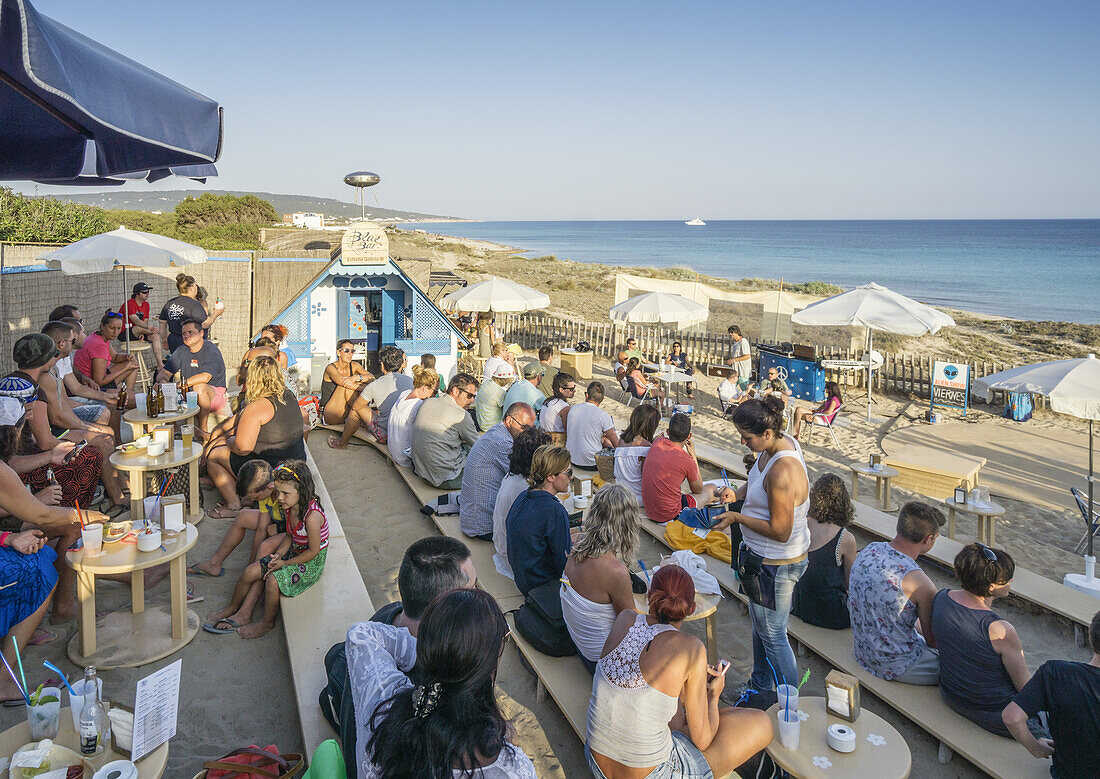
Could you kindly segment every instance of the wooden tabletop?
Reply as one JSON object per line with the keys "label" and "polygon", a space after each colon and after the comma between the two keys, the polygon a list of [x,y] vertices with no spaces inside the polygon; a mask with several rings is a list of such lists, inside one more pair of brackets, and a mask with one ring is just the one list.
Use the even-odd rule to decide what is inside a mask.
{"label": "wooden tabletop", "polygon": [[[694,613],[685,618],[685,623],[707,618],[716,612],[718,595],[710,596],[703,594],[697,592],[695,596],[696,604],[696,609]],[[647,595],[646,593],[634,593],[635,608],[639,613],[647,614],[649,610]]]}
{"label": "wooden tabletop", "polygon": [[991,502],[987,504],[975,504],[968,501],[962,503],[958,503],[954,500],[954,496],[949,496],[943,500],[945,505],[957,511],[983,516],[1001,516],[1006,512],[1005,508],[998,504]]}
{"label": "wooden tabletop", "polygon": [[170,424],[188,419],[198,414],[198,407],[190,408],[185,406],[176,412],[164,412],[155,417],[149,417],[144,409],[140,408],[131,409],[123,414],[123,421],[132,424],[150,425],[159,424]]}
{"label": "wooden tabletop", "polygon": [[876,477],[891,478],[898,476],[899,472],[895,469],[885,465],[877,469],[863,463],[852,463],[849,466],[852,471],[862,474]]}
{"label": "wooden tabletop", "polygon": [[[905,740],[890,724],[865,708],[861,709],[858,719],[853,723],[827,713],[824,697],[799,697],[799,711],[808,715],[801,724],[798,750],[793,752],[783,748],[779,741],[777,715],[779,704],[773,705],[767,712],[772,719],[775,735],[766,750],[777,765],[800,779],[834,779],[874,777],[878,779],[907,779],[911,769],[911,754]],[[846,725],[856,733],[856,746],[853,752],[841,753],[828,746],[826,736],[828,727],[834,724]]]}
{"label": "wooden tabletop", "polygon": [[201,444],[193,442],[189,451],[184,451],[181,440],[175,440],[171,449],[166,450],[164,454],[157,457],[151,457],[147,454],[135,455],[124,457],[118,450],[111,454],[109,461],[116,469],[127,471],[148,471],[161,470],[187,464],[201,457],[203,449]]}
{"label": "wooden tabletop", "polygon": [[886,455],[886,459],[895,465],[912,466],[918,467],[935,473],[966,476],[986,464],[986,458],[974,457],[953,453],[945,450],[913,445],[901,447],[891,454]]}
{"label": "wooden tabletop", "polygon": [[111,574],[127,573],[152,567],[167,562],[187,552],[197,541],[197,530],[193,524],[187,522],[184,532],[175,534],[163,533],[162,544],[166,549],[149,552],[142,552],[137,549],[136,539],[130,538],[133,543],[121,541],[104,542],[101,554],[94,556],[86,556],[84,549],[67,552],[66,559],[77,572],[86,572],[99,576]]}
{"label": "wooden tabletop", "polygon": [[[136,763],[139,779],[159,779],[165,771],[170,742],[166,742],[148,754]],[[21,747],[32,742],[28,723],[24,718],[22,722],[0,733],[0,757],[10,757]],[[79,754],[79,739],[73,727],[70,707],[63,707],[59,713],[59,731],[55,743]],[[96,770],[113,761],[126,758],[112,750],[108,741],[108,747],[104,753],[88,760]],[[86,773],[84,779],[92,779]]]}

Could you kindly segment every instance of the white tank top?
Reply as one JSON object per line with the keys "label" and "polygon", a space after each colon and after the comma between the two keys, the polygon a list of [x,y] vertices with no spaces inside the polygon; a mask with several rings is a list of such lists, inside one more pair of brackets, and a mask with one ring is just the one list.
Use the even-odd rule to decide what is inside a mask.
{"label": "white tank top", "polygon": [[649,625],[644,614],[638,614],[636,620],[620,643],[597,663],[588,713],[586,739],[590,750],[629,767],[645,768],[660,765],[666,761],[672,750],[672,736],[668,724],[677,712],[678,699],[652,688],[645,680],[639,665],[640,654],[658,634],[676,628],[661,624]]}
{"label": "white tank top", "polygon": [[617,615],[612,603],[603,604],[594,602],[579,594],[570,583],[567,577],[563,575],[561,581],[560,598],[563,617],[570,635],[582,656],[591,662],[598,662]]}
{"label": "white tank top", "polygon": [[[744,541],[748,548],[767,559],[788,559],[797,557],[807,552],[810,546],[810,533],[807,522],[809,499],[807,490],[807,500],[794,507],[792,531],[787,542],[780,542],[766,537],[742,525],[741,529]],[[785,457],[796,457],[808,481],[808,476],[801,447],[797,441],[785,433],[783,437],[794,444],[794,450],[782,450],[772,454],[762,472],[758,464],[749,469],[746,496],[741,513],[747,516],[767,521],[771,519],[768,497],[765,488],[765,480],[772,465],[778,460]]]}

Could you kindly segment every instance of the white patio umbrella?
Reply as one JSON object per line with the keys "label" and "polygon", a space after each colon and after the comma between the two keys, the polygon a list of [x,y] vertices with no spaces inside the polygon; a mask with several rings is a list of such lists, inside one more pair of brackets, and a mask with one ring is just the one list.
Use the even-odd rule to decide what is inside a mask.
{"label": "white patio umbrella", "polygon": [[[79,275],[109,271],[115,267],[122,267],[123,300],[126,296],[126,268],[161,268],[190,265],[205,262],[208,258],[207,252],[200,247],[165,236],[120,227],[116,230],[89,237],[39,256],[38,259],[45,260],[48,267],[61,270],[68,275]],[[129,343],[130,322],[125,322],[126,339]]]}
{"label": "white patio umbrella", "polygon": [[449,311],[494,312],[520,312],[548,307],[550,303],[550,296],[529,287],[506,279],[491,277],[444,296],[440,303],[442,309]]}
{"label": "white patio umbrella", "polygon": [[709,315],[708,305],[675,294],[657,291],[634,296],[610,308],[610,318],[614,321],[628,323],[678,323],[682,325],[698,324],[707,320]]}
{"label": "white patio umbrella", "polygon": [[[975,392],[988,398],[991,389],[1044,395],[1048,398],[1053,411],[1088,420],[1089,430],[1088,518],[1093,516],[1094,490],[1093,422],[1100,419],[1100,361],[1094,353],[1084,358],[1044,362],[1020,367],[989,375],[975,381]],[[1100,580],[1094,579],[1095,560],[1091,523],[1086,520],[1087,538],[1086,571],[1084,579],[1088,584],[1088,590],[1100,598]],[[1066,578],[1066,584],[1081,589],[1076,580],[1083,577],[1070,573]]]}
{"label": "white patio umbrella", "polygon": [[[943,327],[956,325],[954,320],[946,314],[874,283],[870,283],[810,305],[792,315],[792,323],[819,326],[861,326],[867,329],[867,353],[871,355],[874,330],[912,336],[934,333]],[[870,419],[872,361],[868,360],[868,419]]]}

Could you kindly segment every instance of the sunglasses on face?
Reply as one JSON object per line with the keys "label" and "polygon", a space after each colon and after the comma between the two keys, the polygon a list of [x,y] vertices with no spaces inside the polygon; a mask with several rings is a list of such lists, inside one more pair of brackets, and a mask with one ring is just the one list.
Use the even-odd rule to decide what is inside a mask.
{"label": "sunglasses on face", "polygon": [[563,391],[574,392],[576,388],[575,386],[569,386],[567,387],[563,387],[562,389]]}
{"label": "sunglasses on face", "polygon": [[566,475],[571,478],[573,475],[573,470],[574,469],[570,468],[565,471],[561,472],[556,475]]}
{"label": "sunglasses on face", "polygon": [[476,393],[470,391],[466,389],[459,389],[459,392],[468,397],[472,399],[476,397]]}
{"label": "sunglasses on face", "polygon": [[339,352],[344,353],[353,353],[354,349],[346,347],[340,349]]}

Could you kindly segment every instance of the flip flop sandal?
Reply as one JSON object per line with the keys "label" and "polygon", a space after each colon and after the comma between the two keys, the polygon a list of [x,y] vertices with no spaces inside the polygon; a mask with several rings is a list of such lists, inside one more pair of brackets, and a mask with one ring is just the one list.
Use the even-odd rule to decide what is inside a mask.
{"label": "flip flop sandal", "polygon": [[105,513],[111,518],[115,518],[119,516],[123,513],[129,510],[129,506],[121,503],[111,504],[109,509]]}
{"label": "flip flop sandal", "polygon": [[196,595],[194,589],[194,585],[189,583],[187,586],[187,591],[186,602],[189,604],[204,602],[206,596],[200,595]]}
{"label": "flip flop sandal", "polygon": [[[207,632],[214,634],[225,634],[234,633],[240,626],[236,621],[230,618],[225,618],[213,623],[204,623],[201,628]],[[229,628],[218,628],[222,623],[233,626]]]}
{"label": "flip flop sandal", "polygon": [[43,628],[37,628],[27,645],[34,646],[48,644],[53,642],[57,637],[57,633]]}
{"label": "flip flop sandal", "polygon": [[214,578],[218,578],[223,576],[225,572],[225,567],[221,567],[218,574],[211,574],[203,570],[196,567],[196,564],[187,567],[187,574],[193,576]]}
{"label": "flip flop sandal", "polygon": [[234,510],[230,509],[223,503],[218,503],[214,508],[206,512],[206,517],[216,519],[232,519],[236,517],[240,510],[241,509]]}

